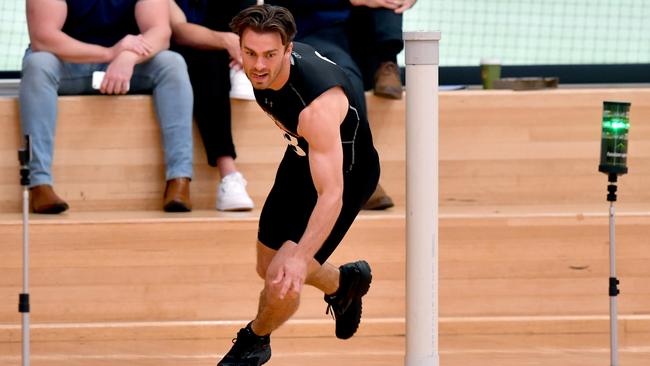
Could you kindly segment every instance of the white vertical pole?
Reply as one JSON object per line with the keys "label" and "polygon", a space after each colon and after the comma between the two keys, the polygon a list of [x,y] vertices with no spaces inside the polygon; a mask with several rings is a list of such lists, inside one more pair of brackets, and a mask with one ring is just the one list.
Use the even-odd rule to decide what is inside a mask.
{"label": "white vertical pole", "polygon": [[440,38],[440,32],[405,32],[406,90],[406,246],[406,344],[405,366],[439,366],[438,343],[438,127],[438,42]]}

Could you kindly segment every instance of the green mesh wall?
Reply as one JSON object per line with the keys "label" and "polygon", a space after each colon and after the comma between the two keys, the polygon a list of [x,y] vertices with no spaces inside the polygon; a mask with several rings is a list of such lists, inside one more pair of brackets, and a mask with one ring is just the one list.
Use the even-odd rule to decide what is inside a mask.
{"label": "green mesh wall", "polygon": [[497,57],[506,65],[569,64],[650,63],[650,0],[444,0],[421,0],[405,14],[404,31],[435,30],[441,31],[440,62],[441,66],[466,66],[477,65],[482,57]]}
{"label": "green mesh wall", "polygon": [[0,0],[0,71],[13,71],[20,70],[22,56],[28,44],[28,36],[25,15],[25,0]]}
{"label": "green mesh wall", "polygon": [[[503,65],[646,63],[650,63],[650,0],[420,0],[404,16],[404,31],[427,31],[438,30],[442,32],[440,47],[440,65],[445,66],[465,66],[478,65],[480,59],[487,57],[501,59]],[[0,71],[12,71],[20,69],[21,58],[28,41],[27,29],[25,23],[25,0],[0,0]]]}

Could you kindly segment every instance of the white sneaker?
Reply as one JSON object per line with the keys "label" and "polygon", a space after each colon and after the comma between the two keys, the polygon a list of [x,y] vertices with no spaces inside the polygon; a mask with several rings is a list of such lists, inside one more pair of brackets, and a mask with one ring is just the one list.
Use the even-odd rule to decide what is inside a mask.
{"label": "white sneaker", "polygon": [[252,85],[250,81],[247,77],[242,69],[236,71],[232,67],[230,70],[230,79],[231,87],[229,96],[234,99],[251,100],[255,100],[254,91]]}
{"label": "white sneaker", "polygon": [[222,178],[218,188],[216,205],[216,209],[220,211],[248,211],[253,209],[254,205],[252,200],[246,190],[247,181],[244,178],[242,174],[238,172],[234,172]]}

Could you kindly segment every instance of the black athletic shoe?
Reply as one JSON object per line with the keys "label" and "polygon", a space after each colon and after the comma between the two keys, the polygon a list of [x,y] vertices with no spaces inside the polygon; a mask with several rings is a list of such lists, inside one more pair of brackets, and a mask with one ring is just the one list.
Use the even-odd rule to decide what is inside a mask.
{"label": "black athletic shoe", "polygon": [[353,336],[359,327],[362,311],[362,297],[368,292],[372,278],[371,270],[369,264],[365,261],[361,260],[356,262],[343,265],[339,267],[340,273],[339,288],[336,293],[329,295],[325,295],[325,300],[328,304],[326,314],[331,312],[336,321],[336,337],[342,339],[347,339]]}
{"label": "black athletic shoe", "polygon": [[260,366],[267,362],[271,357],[270,336],[258,336],[254,334],[249,323],[246,327],[241,329],[237,334],[237,338],[233,339],[233,345],[231,349],[216,366]]}

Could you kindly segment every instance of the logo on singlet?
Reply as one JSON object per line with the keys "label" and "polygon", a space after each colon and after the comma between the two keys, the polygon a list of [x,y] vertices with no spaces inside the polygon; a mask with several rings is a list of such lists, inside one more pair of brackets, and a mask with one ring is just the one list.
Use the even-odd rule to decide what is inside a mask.
{"label": "logo on singlet", "polygon": [[294,152],[299,156],[306,156],[306,153],[299,145],[298,137],[293,135],[273,114],[265,110],[266,114],[275,122],[276,126],[282,130],[283,136],[287,143]]}
{"label": "logo on singlet", "polygon": [[284,137],[291,149],[299,156],[305,156],[307,155],[305,151],[299,146],[298,140],[295,136],[289,135],[291,134],[284,132]]}
{"label": "logo on singlet", "polygon": [[326,61],[331,63],[332,64],[336,65],[336,63],[326,57],[321,55],[318,51],[314,51],[316,56]]}

